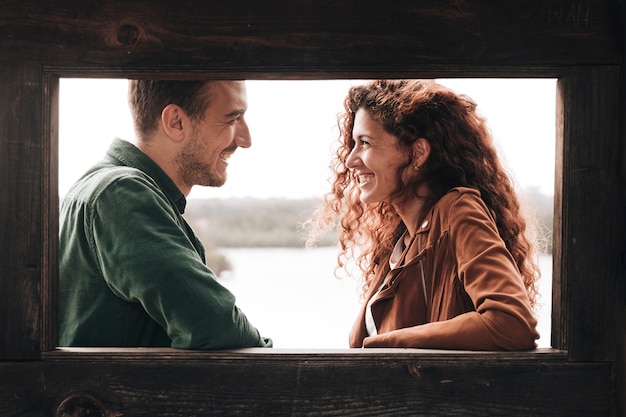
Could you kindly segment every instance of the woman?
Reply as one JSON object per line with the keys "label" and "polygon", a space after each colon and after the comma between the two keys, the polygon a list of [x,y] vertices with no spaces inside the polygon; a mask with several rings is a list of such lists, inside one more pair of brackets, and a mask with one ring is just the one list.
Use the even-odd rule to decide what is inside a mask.
{"label": "woman", "polygon": [[340,120],[340,143],[333,165],[334,176],[333,191],[326,196],[325,207],[317,214],[319,226],[326,227],[338,219],[340,247],[339,265],[343,267],[352,256],[363,273],[365,301],[350,334],[350,347],[400,347],[487,350],[525,350],[535,348],[538,336],[533,309],[539,270],[532,258],[533,245],[526,235],[526,225],[513,187],[498,158],[484,119],[478,115],[473,101],[431,81],[413,80],[381,80],[351,88],[344,104],[345,112]]}

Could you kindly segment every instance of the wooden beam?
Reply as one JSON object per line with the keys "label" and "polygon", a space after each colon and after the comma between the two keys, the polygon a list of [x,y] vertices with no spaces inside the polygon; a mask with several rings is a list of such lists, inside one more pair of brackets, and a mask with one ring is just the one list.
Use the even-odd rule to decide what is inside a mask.
{"label": "wooden beam", "polygon": [[617,328],[625,304],[626,282],[618,277],[623,276],[626,221],[624,210],[626,198],[622,165],[624,160],[623,147],[618,139],[621,131],[620,88],[620,66],[604,67],[579,67],[560,79],[557,88],[559,92],[557,125],[562,129],[558,138],[555,204],[555,249],[554,269],[553,332],[553,346],[568,350],[570,360],[615,360],[623,329]]}
{"label": "wooden beam", "polygon": [[526,416],[611,416],[613,397],[610,363],[567,363],[562,352],[497,353],[424,351],[411,349],[389,349],[329,351],[290,351],[251,349],[228,352],[184,352],[172,350],[126,350],[100,351],[74,350],[49,354],[43,361],[20,364],[0,362],[0,373],[4,376],[0,385],[0,414],[6,416],[19,415],[23,417],[52,415],[68,397],[75,396],[70,401],[97,409],[101,406],[108,415],[159,416],[198,415],[312,415],[327,416],[376,415],[480,416],[489,415]]}
{"label": "wooden beam", "polygon": [[44,151],[41,171],[43,190],[41,201],[42,207],[42,232],[43,246],[41,266],[42,270],[41,283],[41,351],[48,351],[54,349],[58,343],[58,272],[58,251],[59,211],[58,174],[59,148],[58,144],[59,122],[59,79],[51,75],[43,75],[43,97],[44,103],[42,144]]}
{"label": "wooden beam", "polygon": [[42,275],[42,249],[48,245],[42,238],[43,223],[49,221],[44,215],[42,198],[44,194],[43,177],[44,154],[49,150],[42,141],[42,70],[40,66],[0,66],[0,153],[0,235],[3,240],[0,255],[0,326],[2,337],[0,341],[0,358],[6,360],[38,359],[40,349],[40,282]]}
{"label": "wooden beam", "polygon": [[453,65],[463,68],[478,66],[552,66],[614,64],[621,62],[618,4],[612,0],[577,1],[569,0],[460,2],[453,0],[397,0],[391,4],[382,1],[352,2],[325,0],[243,0],[239,1],[157,2],[147,0],[94,2],[59,1],[48,3],[35,0],[3,1],[0,11],[0,62],[41,64],[83,74],[104,68],[126,74],[149,74],[156,68],[172,72],[229,74],[234,72],[267,78],[300,75],[315,77],[318,72],[353,78],[364,71],[390,74],[442,65]]}

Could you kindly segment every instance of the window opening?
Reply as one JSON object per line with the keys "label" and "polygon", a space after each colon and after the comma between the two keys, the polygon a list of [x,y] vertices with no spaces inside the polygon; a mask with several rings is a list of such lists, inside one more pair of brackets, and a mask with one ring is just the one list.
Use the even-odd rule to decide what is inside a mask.
{"label": "window opening", "polygon": [[[249,111],[245,114],[252,136],[252,148],[238,150],[230,160],[227,183],[219,188],[195,186],[189,196],[186,216],[207,247],[208,263],[220,274],[219,281],[236,295],[238,305],[261,332],[272,338],[276,348],[346,348],[348,333],[356,316],[360,301],[357,294],[358,283],[351,279],[335,279],[334,274],[336,249],[330,245],[305,250],[293,223],[305,219],[309,209],[328,189],[329,164],[338,131],[337,117],[348,89],[358,80],[292,81],[251,81],[247,82]],[[539,347],[550,347],[552,260],[551,252],[555,157],[555,119],[556,79],[438,79],[441,83],[469,96],[477,103],[480,113],[486,117],[503,161],[522,195],[534,210],[545,233],[546,251],[539,258],[542,275],[537,311],[540,332]],[[116,79],[64,79],[60,79],[59,161],[59,192],[61,200],[71,185],[82,173],[103,156],[114,137],[132,140],[134,133],[127,102],[127,81]],[[210,223],[202,213],[231,213],[234,217]],[[214,227],[217,222],[228,226],[228,233]],[[293,265],[299,265],[298,274],[294,274]],[[292,228],[284,225],[291,221]]]}

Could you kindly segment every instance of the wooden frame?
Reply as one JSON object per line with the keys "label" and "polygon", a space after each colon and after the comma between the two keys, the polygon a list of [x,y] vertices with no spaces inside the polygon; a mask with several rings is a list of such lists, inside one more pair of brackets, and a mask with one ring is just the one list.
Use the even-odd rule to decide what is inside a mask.
{"label": "wooden frame", "polygon": [[[360,414],[388,412],[399,415],[484,415],[488,408],[507,415],[621,415],[624,411],[624,350],[626,321],[625,240],[626,158],[624,148],[625,97],[623,60],[624,8],[617,0],[586,2],[517,0],[474,4],[452,1],[400,0],[389,6],[383,2],[247,1],[240,2],[194,1],[179,5],[144,2],[75,3],[62,1],[52,7],[35,1],[5,2],[0,8],[0,185],[0,227],[4,239],[0,256],[0,376],[0,410],[3,415],[48,415],[63,412],[63,400],[127,415],[182,415],[227,412],[234,414]],[[147,77],[210,77],[217,78],[306,78],[443,77],[555,77],[559,79],[553,299],[553,350],[519,354],[400,350],[179,352],[142,350],[63,351],[55,350],[57,195],[57,116],[58,76]]]}

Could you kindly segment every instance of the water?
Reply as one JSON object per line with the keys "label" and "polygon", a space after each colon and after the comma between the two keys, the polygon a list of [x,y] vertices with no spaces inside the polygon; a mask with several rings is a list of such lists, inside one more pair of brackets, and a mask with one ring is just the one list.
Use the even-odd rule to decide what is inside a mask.
{"label": "water", "polygon": [[[225,273],[220,278],[220,282],[234,293],[237,298],[237,304],[264,336],[273,338],[275,348],[288,348],[325,349],[348,348],[348,335],[360,306],[358,282],[350,278],[337,279],[334,275],[336,260],[336,248],[332,247],[309,249],[287,248],[248,248],[220,249],[233,266],[233,270]],[[545,256],[539,259],[544,276],[540,283],[541,298],[538,313],[541,338],[538,342],[538,347],[550,347],[551,256]]]}

